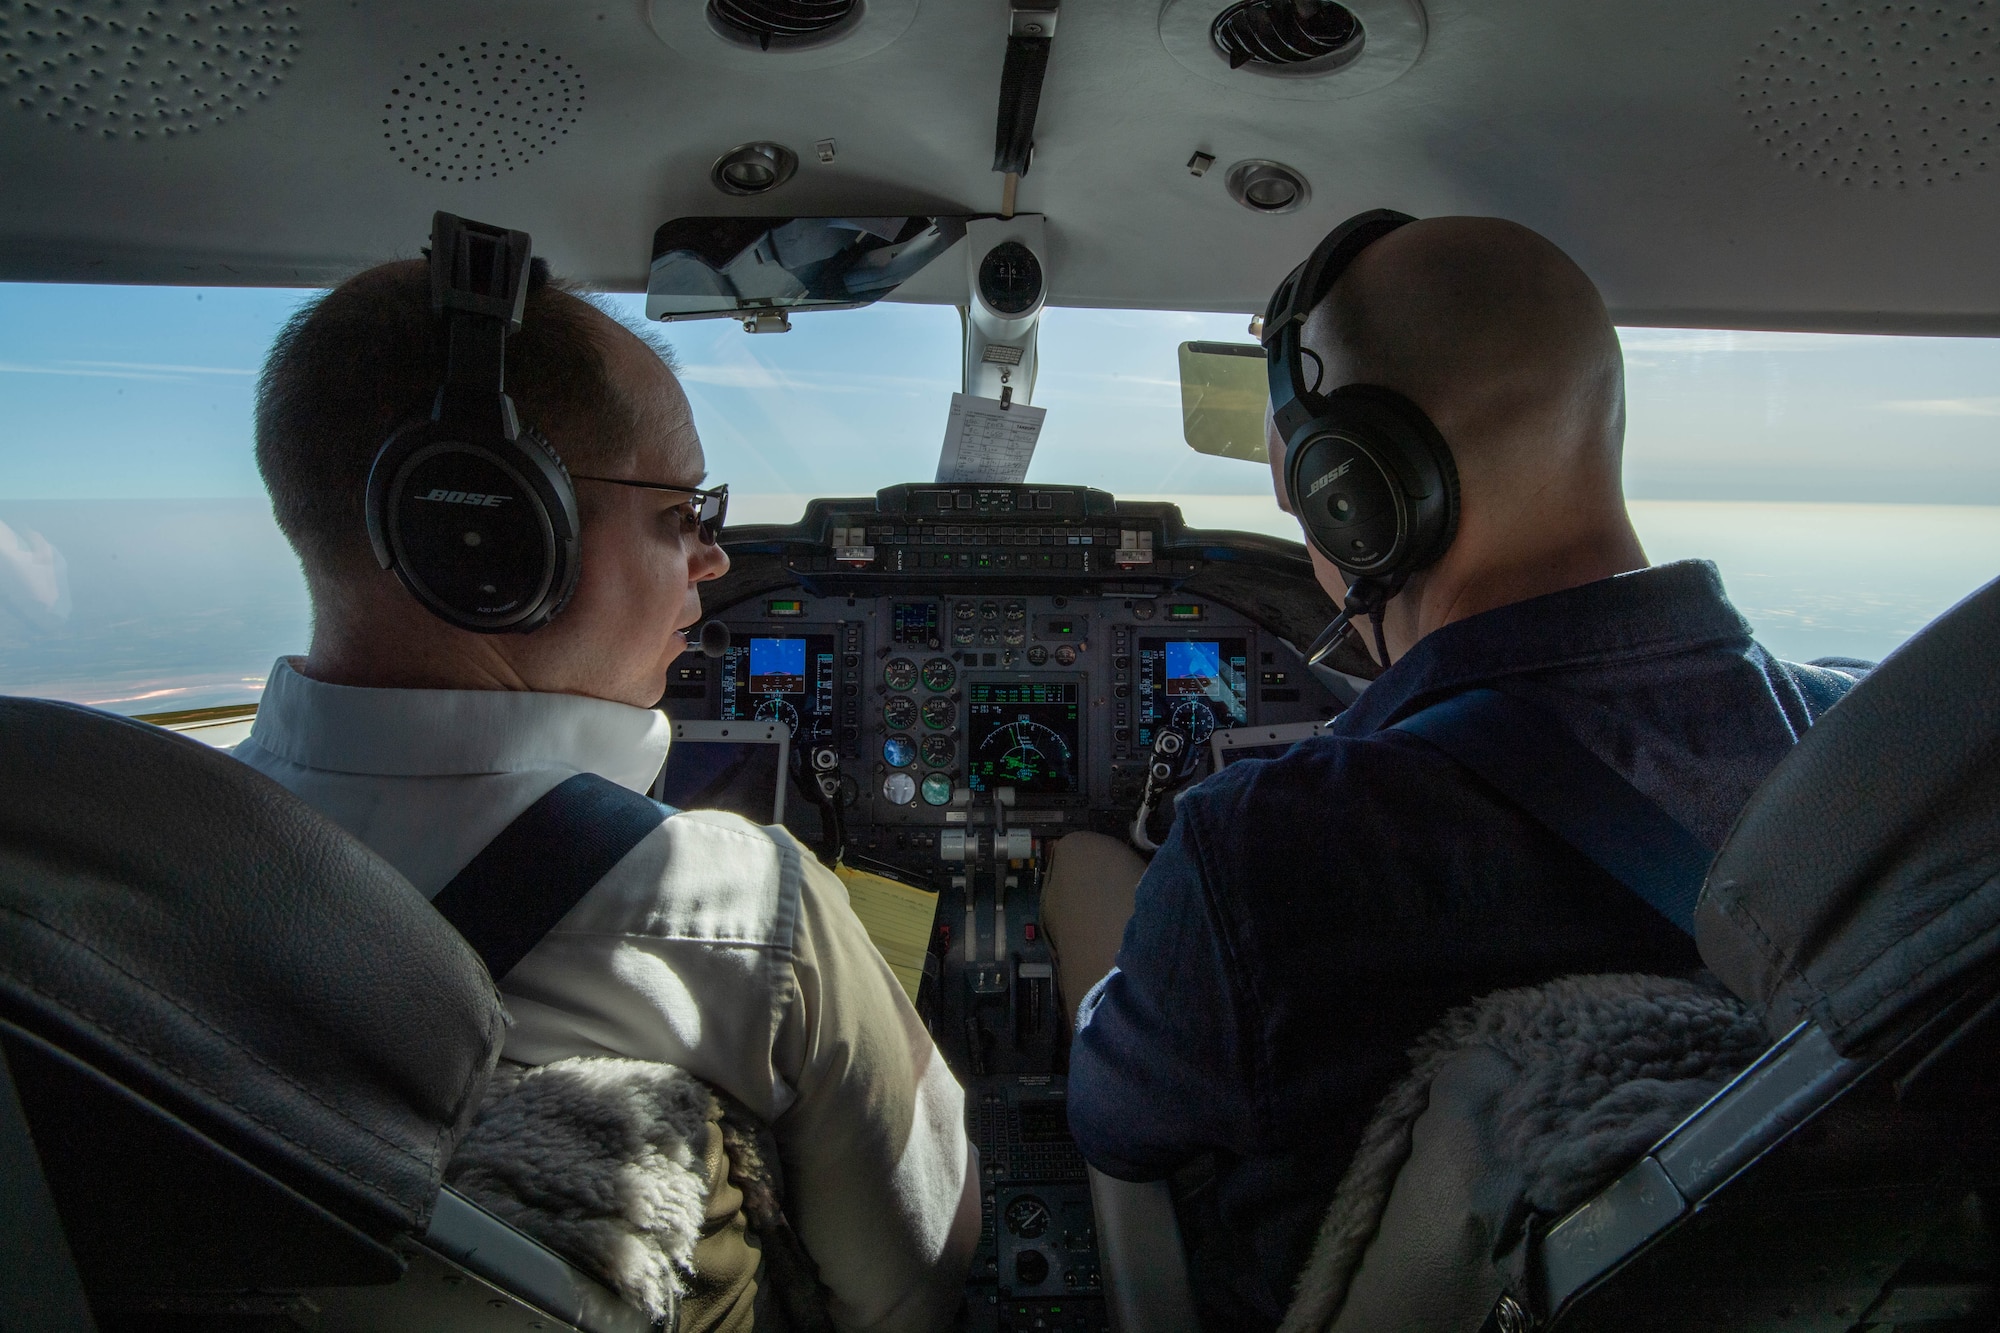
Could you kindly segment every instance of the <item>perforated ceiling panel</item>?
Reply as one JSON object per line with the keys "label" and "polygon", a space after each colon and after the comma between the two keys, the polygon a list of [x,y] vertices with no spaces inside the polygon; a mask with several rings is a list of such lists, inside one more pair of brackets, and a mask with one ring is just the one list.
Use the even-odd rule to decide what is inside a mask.
{"label": "perforated ceiling panel", "polygon": [[427,179],[455,182],[478,181],[503,176],[541,156],[570,133],[585,104],[583,77],[569,61],[543,47],[503,40],[465,44],[407,65],[389,93],[382,119],[383,137],[399,160]]}
{"label": "perforated ceiling panel", "polygon": [[191,133],[232,120],[263,100],[284,80],[300,50],[298,6],[247,0],[210,0],[189,5],[137,0],[0,0],[0,80],[15,108],[49,124],[110,138]]}
{"label": "perforated ceiling panel", "polygon": [[1855,4],[1830,1],[1788,16],[1744,63],[1738,91],[1754,134],[1794,171],[1838,185],[1877,188],[1936,187],[1989,171],[2000,158],[2000,3],[1991,0],[1960,0],[1947,4]]}

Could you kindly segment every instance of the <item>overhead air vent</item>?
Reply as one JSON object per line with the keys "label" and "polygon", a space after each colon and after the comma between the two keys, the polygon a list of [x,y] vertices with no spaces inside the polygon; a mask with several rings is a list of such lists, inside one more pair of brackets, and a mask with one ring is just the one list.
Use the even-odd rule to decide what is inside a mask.
{"label": "overhead air vent", "polygon": [[1362,35],[1361,23],[1349,9],[1331,0],[1240,0],[1218,14],[1210,30],[1211,39],[1233,70],[1248,64],[1289,66],[1329,60],[1351,51]]}
{"label": "overhead air vent", "polygon": [[739,146],[722,155],[711,167],[711,182],[723,193],[735,196],[752,196],[767,192],[785,183],[795,174],[798,163],[797,155],[784,146],[773,142],[761,141]]}
{"label": "overhead air vent", "polygon": [[385,103],[384,138],[400,162],[427,179],[457,183],[497,178],[534,162],[568,135],[582,111],[586,95],[581,75],[567,59],[526,42],[499,41],[470,43],[406,65]]}
{"label": "overhead air vent", "polygon": [[54,125],[111,139],[189,134],[236,119],[267,98],[289,74],[300,49],[299,5],[253,0],[211,0],[185,7],[138,0],[0,0],[0,89],[17,108]]}
{"label": "overhead air vent", "polygon": [[838,38],[860,18],[861,0],[707,0],[708,19],[725,35],[756,46],[760,51],[802,49]]}
{"label": "overhead air vent", "polygon": [[1303,175],[1285,164],[1263,159],[1249,159],[1231,166],[1225,177],[1225,187],[1232,198],[1253,212],[1268,214],[1291,213],[1305,206],[1310,201],[1310,187]]}
{"label": "overhead air vent", "polygon": [[1831,0],[1801,9],[1767,34],[1739,71],[1738,98],[1752,134],[1785,166],[1802,175],[1841,186],[1900,189],[1942,186],[1991,172],[2000,160],[2000,0],[1951,0],[1921,4],[1862,4]]}

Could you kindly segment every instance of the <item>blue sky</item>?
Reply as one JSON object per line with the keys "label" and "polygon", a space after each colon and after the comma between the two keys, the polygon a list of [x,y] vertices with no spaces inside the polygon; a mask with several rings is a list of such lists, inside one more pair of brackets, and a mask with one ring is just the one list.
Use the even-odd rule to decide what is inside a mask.
{"label": "blue sky", "polygon": [[[132,711],[252,698],[275,655],[303,649],[310,620],[296,567],[270,521],[250,450],[254,375],[275,331],[307,292],[0,285],[0,690],[62,694]],[[1765,642],[1786,656],[1879,655],[2000,569],[2000,341],[1624,329],[1630,407],[1625,479],[1642,539],[1655,560],[1710,555]],[[751,336],[726,320],[669,325],[715,477],[733,486],[732,517],[743,522],[789,520],[810,495],[853,495],[932,475],[958,367],[959,319],[949,308],[890,305],[797,318],[791,334]],[[1179,501],[1195,524],[1297,535],[1273,503],[1262,466],[1195,454],[1182,443],[1175,349],[1184,339],[1247,341],[1244,316],[1056,309],[1045,318],[1037,402],[1049,416],[1029,477]],[[639,298],[613,298],[636,317]]]}
{"label": "blue sky", "polygon": [[[1628,490],[1635,498],[2000,504],[2000,341],[1626,329],[1629,391]],[[275,329],[306,294],[286,291],[0,285],[0,401],[8,427],[0,444],[0,498],[258,496],[247,427],[254,374]],[[802,316],[791,334],[751,336],[726,320],[669,325],[711,454],[711,470],[744,495],[855,493],[931,473],[957,372],[958,318],[950,309],[883,304],[866,310]],[[1265,483],[1257,467],[1194,455],[1180,443],[1175,347],[1186,338],[1245,340],[1243,317],[1162,312],[1055,310],[1045,320],[1039,403],[1051,412],[1031,476],[1133,493],[1262,493]]]}

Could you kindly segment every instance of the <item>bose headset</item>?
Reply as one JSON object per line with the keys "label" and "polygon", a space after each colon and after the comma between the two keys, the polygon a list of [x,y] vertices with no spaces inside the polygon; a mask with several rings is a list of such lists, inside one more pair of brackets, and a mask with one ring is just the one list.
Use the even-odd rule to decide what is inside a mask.
{"label": "bose headset", "polygon": [[480,224],[441,211],[434,214],[429,261],[432,311],[445,320],[446,372],[429,417],[405,423],[382,445],[371,466],[366,495],[366,526],[375,557],[431,611],[453,626],[480,633],[531,632],[558,614],[574,591],[580,570],[579,523],[573,484],[559,457],[540,434],[520,422],[505,389],[505,340],[520,329],[532,272],[531,240],[528,234]]}
{"label": "bose headset", "polygon": [[[1324,364],[1300,343],[1304,321],[1363,249],[1415,218],[1389,210],[1373,210],[1344,221],[1278,286],[1265,315],[1262,331],[1274,425],[1286,448],[1284,489],[1311,545],[1341,570],[1349,589],[1342,611],[1306,652],[1307,663],[1318,664],[1337,646],[1357,616],[1372,619],[1379,658],[1385,668],[1389,660],[1382,624],[1384,608],[1413,575],[1439,559],[1455,537],[1459,515],[1459,478],[1449,447],[1423,410],[1404,396],[1381,386],[1349,385],[1321,394]],[[1308,383],[1303,364],[1310,357],[1317,370]]]}

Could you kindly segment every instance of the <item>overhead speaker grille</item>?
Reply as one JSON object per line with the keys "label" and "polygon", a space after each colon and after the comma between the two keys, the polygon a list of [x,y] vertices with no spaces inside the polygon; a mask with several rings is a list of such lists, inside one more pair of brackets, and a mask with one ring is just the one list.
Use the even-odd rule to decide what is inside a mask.
{"label": "overhead speaker grille", "polygon": [[857,15],[860,0],[707,0],[709,18],[724,31],[755,43],[760,50],[785,49],[811,44],[828,37]]}
{"label": "overhead speaker grille", "polygon": [[568,135],[583,110],[586,89],[580,73],[565,58],[528,43],[501,41],[466,44],[407,66],[389,93],[382,120],[385,138],[398,160],[426,178],[456,183],[494,179],[535,161]]}
{"label": "overhead speaker grille", "polygon": [[1760,43],[1739,74],[1739,98],[1753,134],[1795,172],[1840,185],[1892,189],[1934,187],[1985,173],[1995,161],[2000,127],[2000,0],[1966,0],[1918,5],[1829,2],[1796,12]]}
{"label": "overhead speaker grille", "polygon": [[298,5],[247,0],[208,0],[182,5],[139,0],[0,0],[0,82],[13,105],[50,123],[112,139],[188,134],[232,120],[269,96],[288,74],[299,52]]}
{"label": "overhead speaker grille", "polygon": [[1211,38],[1234,70],[1248,64],[1297,66],[1345,52],[1361,35],[1361,25],[1353,13],[1331,0],[1241,0],[1219,13],[1211,27]]}

